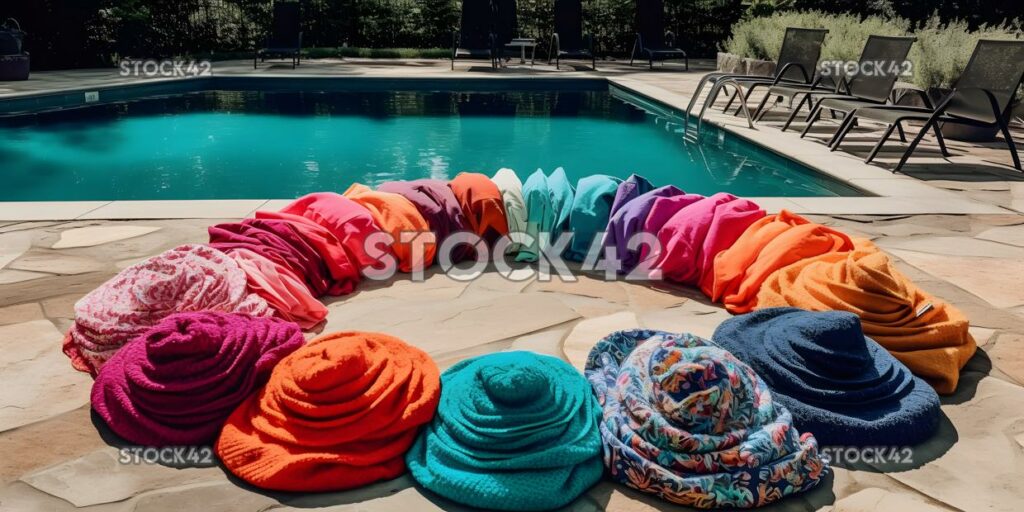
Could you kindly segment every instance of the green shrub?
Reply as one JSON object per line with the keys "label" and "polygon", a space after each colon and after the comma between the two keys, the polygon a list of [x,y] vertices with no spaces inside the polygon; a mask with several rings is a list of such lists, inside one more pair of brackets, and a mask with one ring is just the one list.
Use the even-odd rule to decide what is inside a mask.
{"label": "green shrub", "polygon": [[863,17],[851,14],[835,14],[812,10],[778,12],[770,16],[744,20],[734,25],[732,37],[726,41],[723,50],[744,57],[768,60],[776,60],[779,54],[785,29],[789,27],[824,28],[829,30],[822,49],[821,60],[856,61],[860,56],[863,46],[869,35],[905,35],[910,25],[905,19],[874,16]]}
{"label": "green shrub", "polygon": [[937,15],[933,15],[925,24],[915,31],[918,40],[911,52],[911,60],[913,64],[913,83],[922,88],[950,88],[964,69],[979,39],[1012,40],[1024,39],[1021,27],[1008,22],[1001,25],[981,25],[976,31],[970,31],[966,21],[958,20],[943,24]]}

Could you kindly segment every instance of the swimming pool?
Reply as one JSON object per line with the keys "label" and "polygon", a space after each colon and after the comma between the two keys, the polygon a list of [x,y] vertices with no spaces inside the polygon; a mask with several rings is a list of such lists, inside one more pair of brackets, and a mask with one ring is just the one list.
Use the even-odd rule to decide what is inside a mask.
{"label": "swimming pool", "polygon": [[548,172],[562,166],[572,181],[598,172],[623,178],[638,172],[657,184],[674,184],[689,192],[707,194],[724,191],[743,196],[863,196],[859,190],[706,124],[699,139],[683,137],[680,121],[647,101],[633,101],[627,92],[590,86],[518,90],[344,90],[327,91],[228,89],[207,90],[4,118],[0,124],[0,153],[6,185],[0,188],[0,201],[55,200],[244,199],[296,197],[312,191],[343,190],[356,181],[372,186],[387,181],[428,177],[446,179],[464,170],[492,174],[501,167],[513,168],[523,177],[540,167]]}

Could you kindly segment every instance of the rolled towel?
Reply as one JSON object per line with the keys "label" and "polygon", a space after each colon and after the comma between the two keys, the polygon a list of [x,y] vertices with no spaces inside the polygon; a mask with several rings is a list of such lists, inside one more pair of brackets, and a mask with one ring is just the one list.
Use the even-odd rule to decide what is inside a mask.
{"label": "rolled towel", "polygon": [[153,446],[209,444],[214,441],[224,422],[234,409],[255,390],[265,383],[275,365],[283,358],[303,345],[304,339],[298,325],[281,319],[252,317],[241,314],[206,312],[172,314],[129,343],[108,360],[96,378],[91,395],[92,407],[114,432],[126,440],[140,445]]}
{"label": "rolled towel", "polygon": [[663,226],[657,234],[661,252],[654,257],[652,276],[689,285],[697,285],[705,274],[711,272],[715,256],[732,245],[751,224],[765,216],[765,212],[753,202],[725,193],[719,193],[686,206],[674,214]]}
{"label": "rolled towel", "polygon": [[852,313],[836,311],[812,312],[794,308],[770,308],[725,320],[714,333],[713,343],[727,350],[754,369],[767,383],[776,401],[790,410],[799,430],[812,432],[821,445],[906,447],[926,441],[937,431],[940,416],[939,399],[935,391],[875,342],[864,336],[859,318]]}
{"label": "rolled towel", "polygon": [[[697,194],[683,194],[669,197],[659,197],[655,199],[643,224],[642,231],[655,237],[666,223],[680,210],[705,198]],[[661,253],[659,244],[655,246],[645,244],[640,247],[639,261],[646,266],[652,266]]]}
{"label": "rolled towel", "polygon": [[312,328],[326,318],[328,311],[324,305],[311,294],[303,281],[287,268],[247,249],[238,248],[233,250],[228,254],[246,274],[249,290],[263,298],[276,312],[283,319],[295,322],[304,329]]}
{"label": "rolled towel", "polygon": [[425,488],[458,503],[489,509],[510,510],[548,510],[566,505],[598,481],[602,473],[600,438],[597,427],[601,412],[585,379],[567,363],[552,357],[526,352],[503,352],[481,356],[458,363],[442,374],[442,392],[437,416],[422,432],[406,457],[412,476]]}
{"label": "rolled towel", "polygon": [[344,290],[345,284],[335,283],[332,279],[327,265],[319,251],[300,232],[293,223],[283,220],[250,218],[240,222],[215,225],[208,228],[210,246],[214,248],[228,253],[238,249],[244,249],[254,252],[291,270],[293,274],[302,278],[311,293],[317,297]]}
{"label": "rolled towel", "polygon": [[256,219],[267,220],[282,220],[291,223],[297,232],[311,245],[316,249],[328,271],[331,282],[328,294],[336,296],[348,294],[355,290],[360,278],[358,262],[351,261],[347,251],[341,242],[326,228],[303,216],[280,212],[258,211],[254,215]]}
{"label": "rolled towel", "polygon": [[600,429],[604,447],[604,459],[613,480],[677,504],[699,508],[758,507],[816,486],[827,471],[827,463],[819,456],[817,440],[809,433],[801,434],[792,426],[792,416],[785,407],[773,401],[772,393],[753,370],[725,351],[691,335],[648,330],[630,330],[613,333],[595,344],[588,358],[585,372],[604,410]]}
{"label": "rolled towel", "polygon": [[570,182],[567,177],[563,168],[557,167],[548,178],[548,185],[551,196],[550,198],[552,211],[555,215],[552,228],[552,241],[556,239],[561,233],[569,230],[569,221],[575,192]]}
{"label": "rolled towel", "polygon": [[281,361],[274,369],[266,386],[243,402],[226,421],[215,448],[226,469],[243,480],[259,488],[284,491],[325,491],[349,489],[396,477],[405,471],[404,455],[413,441],[420,426],[430,421],[435,412],[439,396],[439,371],[428,354],[386,334],[359,332],[341,332],[320,336]]}
{"label": "rolled towel", "polygon": [[[458,199],[446,182],[436,179],[420,179],[411,181],[394,181],[384,183],[377,187],[377,191],[401,195],[410,201],[427,222],[439,245],[452,234],[470,229],[470,223],[464,214]],[[473,252],[463,245],[453,255],[453,261],[460,261]]]}
{"label": "rolled towel", "polygon": [[[350,186],[344,195],[367,209],[381,229],[391,234],[394,239],[391,248],[398,261],[399,271],[407,272],[428,267],[433,263],[437,245],[428,223],[411,202],[399,194],[375,191],[364,185],[356,183]],[[412,232],[429,238],[424,245],[421,254],[417,254],[412,241],[402,242],[402,232]]]}
{"label": "rolled towel", "polygon": [[573,235],[570,245],[566,252],[566,257],[571,260],[578,261],[584,261],[598,233],[603,233],[609,221],[611,206],[621,180],[610,176],[597,174],[582,178],[578,181],[569,219],[569,230]]}
{"label": "rolled towel", "polygon": [[516,258],[517,261],[537,261],[541,251],[541,247],[547,247],[551,239],[547,236],[541,237],[542,233],[550,233],[553,229],[557,215],[551,205],[551,193],[547,176],[539,169],[530,175],[524,184],[522,191],[527,211],[525,235],[529,237],[521,245],[521,249]]}
{"label": "rolled towel", "polygon": [[[613,265],[618,272],[625,274],[637,267],[641,257],[641,246],[629,243],[633,237],[642,231],[647,218],[657,199],[684,195],[685,193],[677,187],[669,185],[648,191],[637,196],[632,200],[619,207],[610,217],[602,244],[605,250],[604,256],[607,264]],[[614,249],[614,259],[610,252]]]}
{"label": "rolled towel", "polygon": [[[366,240],[369,236],[381,230],[368,210],[350,199],[339,194],[331,192],[320,192],[307,195],[297,199],[280,210],[283,213],[288,213],[305,217],[328,229],[343,245],[349,256],[349,260],[357,265],[361,272],[370,267],[384,268],[380,261],[373,258],[368,254]],[[390,253],[390,247],[385,247],[386,251]]]}
{"label": "rolled towel", "polygon": [[483,174],[462,172],[448,183],[468,221],[469,229],[492,245],[498,238],[508,235],[508,222],[501,192],[496,184]]}
{"label": "rolled towel", "polygon": [[202,245],[183,245],[167,251],[125,269],[75,303],[75,321],[64,340],[63,349],[76,369],[96,375],[105,362],[123,346],[172,313],[207,310],[212,311],[247,313],[256,316],[271,316],[273,312],[265,300],[248,289],[246,275],[236,262],[221,251]]}
{"label": "rolled towel", "polygon": [[969,322],[962,312],[926,293],[895,268],[889,257],[867,240],[857,239],[855,251],[843,253],[829,253],[795,263],[774,273],[766,279],[760,290],[757,303],[759,308],[791,306],[814,311],[849,311],[859,316],[866,335],[880,344],[915,374],[923,378],[941,394],[953,393],[957,387],[960,370],[975,353],[977,346],[969,331]]}
{"label": "rolled towel", "polygon": [[783,209],[779,214],[765,217],[750,225],[731,247],[717,254],[709,277],[701,283],[703,291],[715,302],[722,302],[729,311],[736,314],[752,311],[757,306],[757,294],[764,280],[775,271],[801,260],[833,252],[839,253],[853,250],[853,242],[847,235],[826,226],[812,222]]}
{"label": "rolled towel", "polygon": [[636,174],[632,174],[618,186],[611,208],[610,215],[613,216],[626,204],[639,196],[648,192],[655,188],[651,182],[645,178]]}
{"label": "rolled towel", "polygon": [[505,209],[509,232],[512,236],[512,242],[505,251],[509,254],[517,254],[522,247],[515,235],[526,232],[527,218],[527,210],[523,194],[523,184],[512,169],[502,168],[491,178],[501,193]]}

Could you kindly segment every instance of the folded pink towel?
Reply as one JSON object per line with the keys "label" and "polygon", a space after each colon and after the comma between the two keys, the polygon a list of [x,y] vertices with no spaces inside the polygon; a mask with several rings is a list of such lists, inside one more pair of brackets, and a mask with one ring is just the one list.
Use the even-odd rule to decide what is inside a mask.
{"label": "folded pink towel", "polygon": [[697,285],[705,273],[712,271],[715,255],[728,248],[739,238],[749,225],[765,216],[766,212],[752,202],[726,193],[718,193],[688,205],[676,212],[660,229],[657,236],[661,246],[661,252],[655,259],[651,276],[690,285]]}
{"label": "folded pink towel", "polygon": [[[383,268],[382,264],[368,255],[365,244],[367,237],[381,230],[368,210],[354,201],[340,194],[329,192],[319,192],[306,195],[294,201],[280,210],[283,213],[298,215],[308,218],[332,232],[345,248],[350,260],[362,271],[369,267]],[[383,250],[390,251],[390,247],[384,245]]]}
{"label": "folded pink towel", "polygon": [[219,250],[203,245],[183,245],[160,254],[125,269],[75,303],[75,322],[64,339],[63,351],[70,357],[75,368],[95,375],[107,360],[126,343],[140,335],[153,325],[173,313],[203,310],[246,313],[256,316],[270,316],[272,311],[264,299],[248,290],[246,275],[235,261]]}
{"label": "folded pink towel", "polygon": [[228,254],[246,274],[250,290],[264,299],[277,313],[283,319],[295,322],[304,329],[308,329],[320,323],[327,315],[328,311],[322,303],[312,296],[303,281],[288,269],[256,253],[246,249],[235,249]]}
{"label": "folded pink towel", "polygon": [[92,407],[114,432],[129,442],[150,446],[209,444],[215,439],[226,419],[241,402],[265,383],[277,362],[303,345],[304,339],[298,325],[278,318],[260,318],[228,313],[199,312],[173,314],[127,344],[104,364],[93,386],[91,395]]}

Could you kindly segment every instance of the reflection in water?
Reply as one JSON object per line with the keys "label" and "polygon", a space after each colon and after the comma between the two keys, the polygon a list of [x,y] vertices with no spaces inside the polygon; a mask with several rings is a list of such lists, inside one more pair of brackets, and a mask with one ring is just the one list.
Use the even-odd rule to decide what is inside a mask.
{"label": "reflection in water", "polygon": [[372,186],[385,181],[428,177],[447,179],[462,171],[494,172],[501,167],[513,168],[523,177],[540,167],[548,172],[561,165],[573,181],[596,172],[624,178],[635,171],[660,184],[674,184],[690,192],[708,194],[721,191],[750,196],[810,196],[855,195],[854,190],[707,125],[698,141],[685,139],[679,121],[658,117],[604,91],[435,92],[259,92],[213,91],[9,119],[0,124],[0,145],[8,186],[0,189],[0,200],[266,198],[294,197],[317,189],[342,191],[355,180]]}

